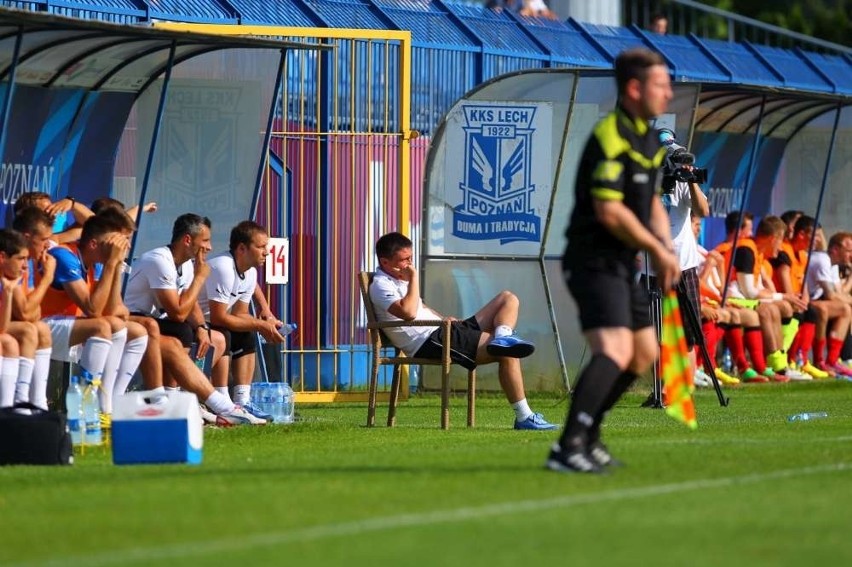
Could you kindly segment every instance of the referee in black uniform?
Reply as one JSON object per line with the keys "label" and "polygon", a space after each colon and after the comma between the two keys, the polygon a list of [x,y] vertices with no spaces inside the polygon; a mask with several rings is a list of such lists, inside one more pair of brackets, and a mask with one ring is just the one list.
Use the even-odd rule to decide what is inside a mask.
{"label": "referee in black uniform", "polygon": [[680,274],[678,262],[672,251],[669,221],[659,197],[660,169],[666,152],[648,121],[665,111],[672,94],[668,68],[660,55],[642,47],[621,52],[614,63],[619,102],[617,108],[597,123],[584,149],[576,179],[574,208],[567,231],[568,243],[563,259],[563,268],[569,289],[578,306],[581,326],[593,356],[578,377],[564,430],[548,456],[545,467],[558,472],[600,473],[606,466],[619,465],[600,440],[600,427],[604,415],[617,401],[639,374],[649,369],[657,357],[658,345],[650,320],[648,295],[635,281],[637,252],[646,250],[664,292],[676,283]]}

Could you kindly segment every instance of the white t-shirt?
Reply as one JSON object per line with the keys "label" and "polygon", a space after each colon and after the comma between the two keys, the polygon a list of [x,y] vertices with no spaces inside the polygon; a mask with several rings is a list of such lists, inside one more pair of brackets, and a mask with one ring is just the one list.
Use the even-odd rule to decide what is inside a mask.
{"label": "white t-shirt", "polygon": [[178,294],[188,288],[194,277],[194,266],[191,260],[184,262],[180,267],[176,266],[172,252],[168,246],[163,246],[151,250],[143,254],[139,259],[134,262],[132,273],[128,281],[124,299],[125,304],[131,312],[135,312],[149,314],[155,317],[166,317],[165,312],[157,297],[155,290],[166,289],[176,290]]}
{"label": "white t-shirt", "polygon": [[[703,262],[698,250],[697,243],[692,231],[690,214],[691,210],[691,194],[688,183],[677,181],[671,194],[661,194],[662,203],[668,213],[670,224],[670,230],[675,254],[678,258],[681,270],[696,268]],[[655,275],[651,266],[648,266],[648,275]],[[640,252],[639,256],[643,263],[645,255]],[[639,272],[644,273],[644,264]]]}
{"label": "white t-shirt", "polygon": [[[391,321],[402,321],[388,312],[388,307],[406,296],[408,289],[409,282],[392,277],[378,268],[369,290],[371,298],[376,310],[375,314],[378,321],[382,322]],[[383,330],[394,345],[410,357],[414,355],[425,342],[431,333],[439,327],[413,327],[388,328]],[[439,318],[434,312],[424,306],[422,299],[420,297],[415,320],[426,320]]]}
{"label": "white t-shirt", "polygon": [[257,270],[253,267],[242,274],[237,273],[235,261],[229,252],[224,252],[207,260],[211,271],[199,296],[199,303],[205,318],[209,319],[209,302],[214,301],[218,303],[226,304],[229,310],[239,301],[245,303],[250,303],[257,281]]}
{"label": "white t-shirt", "polygon": [[840,285],[839,269],[837,265],[832,265],[829,255],[823,251],[815,251],[811,254],[806,278],[808,289],[811,295],[811,299],[821,299],[825,294],[820,282],[835,284],[835,288]]}

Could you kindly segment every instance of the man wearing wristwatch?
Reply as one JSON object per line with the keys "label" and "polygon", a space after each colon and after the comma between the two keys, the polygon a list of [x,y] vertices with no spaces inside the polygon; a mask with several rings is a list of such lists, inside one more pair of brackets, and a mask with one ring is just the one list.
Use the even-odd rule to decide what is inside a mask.
{"label": "man wearing wristwatch", "polygon": [[133,317],[152,317],[156,319],[162,338],[161,348],[164,380],[173,379],[183,388],[196,394],[204,405],[202,416],[206,421],[220,425],[251,424],[264,424],[266,420],[255,416],[244,408],[234,404],[226,392],[214,388],[190,358],[188,352],[193,342],[198,345],[197,358],[204,358],[209,348],[214,347],[213,367],[214,385],[218,376],[224,375],[226,385],[229,361],[225,349],[225,337],[220,333],[212,331],[204,319],[198,304],[198,297],[210,272],[206,257],[210,249],[210,219],[188,212],[175,220],[171,243],[146,252],[135,262],[125,293],[125,302]]}
{"label": "man wearing wristwatch", "polygon": [[29,206],[34,206],[44,211],[50,216],[54,223],[52,228],[53,234],[51,239],[53,245],[74,242],[80,239],[83,223],[95,214],[82,203],[77,202],[75,198],[69,196],[53,202],[49,194],[42,192],[29,192],[20,195],[13,205],[14,214]]}
{"label": "man wearing wristwatch", "polygon": [[[268,250],[268,235],[265,228],[249,220],[237,224],[230,233],[229,251],[209,259],[210,274],[199,296],[200,307],[213,329],[221,331],[225,336],[227,345],[224,351],[231,356],[231,369],[235,384],[233,397],[235,402],[242,405],[251,411],[250,396],[256,361],[255,333],[259,333],[268,343],[279,344],[285,340],[278,330],[282,322],[270,316],[267,308],[265,319],[253,317],[248,309],[257,285],[257,269],[264,265]],[[220,387],[227,384],[217,383],[217,376],[214,376],[214,385]]]}

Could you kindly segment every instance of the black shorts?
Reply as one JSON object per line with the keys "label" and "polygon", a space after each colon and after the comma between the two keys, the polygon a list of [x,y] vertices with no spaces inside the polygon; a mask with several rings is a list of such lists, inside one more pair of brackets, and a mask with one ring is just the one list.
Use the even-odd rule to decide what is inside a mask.
{"label": "black shorts", "polygon": [[579,310],[581,327],[583,331],[601,328],[611,328],[624,327],[636,331],[651,326],[649,297],[645,289],[636,283],[633,274],[625,269],[616,270],[576,268],[566,272],[566,282]]}
{"label": "black shorts", "polygon": [[[682,320],[687,346],[691,348],[697,345],[701,331],[701,328],[696,329],[688,323],[690,320],[686,312],[687,308],[687,304],[691,304],[693,308],[700,325],[700,290],[699,286],[697,268],[689,268],[681,272],[681,277],[675,289],[680,307]],[[658,287],[656,277],[651,276],[648,278],[650,287],[654,288]],[[644,286],[644,276],[640,278],[640,286]]]}
{"label": "black shorts", "polygon": [[237,359],[247,355],[256,353],[255,333],[251,332],[233,332],[224,327],[214,326],[211,325],[211,330],[215,330],[221,332],[225,339],[225,347],[224,352],[232,357],[232,359]]}
{"label": "black shorts", "polygon": [[182,322],[173,321],[166,318],[155,318],[150,315],[136,312],[131,315],[143,317],[149,317],[157,322],[159,329],[161,335],[177,338],[181,343],[184,348],[189,348],[195,342],[195,338],[193,330],[190,324],[186,321]]}
{"label": "black shorts", "polygon": [[[450,339],[451,357],[452,361],[470,370],[476,367],[476,356],[482,331],[474,316],[462,321],[455,321],[451,322]],[[440,360],[443,354],[442,344],[444,335],[443,327],[440,327],[429,336],[424,344],[419,348],[413,357]]]}

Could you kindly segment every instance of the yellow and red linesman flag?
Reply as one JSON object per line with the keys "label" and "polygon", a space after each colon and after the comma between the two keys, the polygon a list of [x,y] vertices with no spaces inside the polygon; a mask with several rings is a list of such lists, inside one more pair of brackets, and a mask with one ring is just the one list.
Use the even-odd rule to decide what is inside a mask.
{"label": "yellow and red linesman flag", "polygon": [[696,428],[697,424],[692,396],[694,389],[694,378],[689,361],[687,345],[679,307],[676,292],[672,289],[662,298],[661,355],[660,363],[663,385],[663,391],[667,414],[684,423],[692,429]]}

